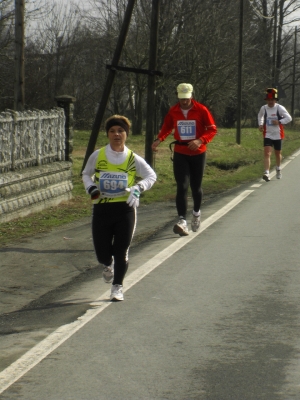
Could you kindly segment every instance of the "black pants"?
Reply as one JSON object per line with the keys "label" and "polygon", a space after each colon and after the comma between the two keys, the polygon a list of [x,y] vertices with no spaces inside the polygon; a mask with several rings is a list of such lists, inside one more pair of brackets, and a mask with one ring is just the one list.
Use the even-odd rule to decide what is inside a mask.
{"label": "black pants", "polygon": [[92,233],[95,252],[99,263],[109,266],[112,261],[112,257],[114,257],[114,277],[113,284],[123,284],[123,280],[128,268],[128,257],[129,249],[136,225],[136,209],[129,207],[127,203],[123,202],[115,202],[117,203],[94,204],[92,220]]}
{"label": "black pants", "polygon": [[196,212],[200,210],[201,206],[203,193],[201,185],[205,166],[206,154],[205,152],[194,156],[185,155],[175,152],[173,162],[173,167],[174,175],[177,185],[176,204],[178,216],[182,216],[186,219],[188,203],[187,197],[189,185],[191,188],[193,203],[193,208]]}

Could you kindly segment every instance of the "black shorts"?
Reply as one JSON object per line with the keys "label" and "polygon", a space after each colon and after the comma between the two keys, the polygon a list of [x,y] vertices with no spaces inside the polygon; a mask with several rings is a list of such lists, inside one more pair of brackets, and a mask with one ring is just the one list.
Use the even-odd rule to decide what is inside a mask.
{"label": "black shorts", "polygon": [[264,147],[267,146],[275,147],[274,148],[275,150],[280,151],[282,147],[282,139],[277,140],[273,140],[269,138],[264,138]]}

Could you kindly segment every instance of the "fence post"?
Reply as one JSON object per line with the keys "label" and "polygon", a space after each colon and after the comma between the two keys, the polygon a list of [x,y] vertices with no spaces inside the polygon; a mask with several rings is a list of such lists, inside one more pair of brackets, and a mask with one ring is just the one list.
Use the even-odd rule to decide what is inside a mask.
{"label": "fence post", "polygon": [[68,95],[63,95],[57,96],[55,98],[58,107],[64,108],[65,118],[65,161],[72,161],[73,141],[74,131],[74,103],[76,102],[76,98]]}

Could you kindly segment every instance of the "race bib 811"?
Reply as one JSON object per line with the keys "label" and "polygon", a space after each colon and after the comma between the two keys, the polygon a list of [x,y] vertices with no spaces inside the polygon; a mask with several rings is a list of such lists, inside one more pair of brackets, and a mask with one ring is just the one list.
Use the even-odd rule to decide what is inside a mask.
{"label": "race bib 811", "polygon": [[192,140],[196,138],[196,121],[194,120],[180,120],[178,121],[177,122],[177,127],[179,135],[181,140]]}
{"label": "race bib 811", "polygon": [[278,118],[276,117],[268,117],[266,122],[268,126],[275,126],[272,121],[274,120],[278,120]]}

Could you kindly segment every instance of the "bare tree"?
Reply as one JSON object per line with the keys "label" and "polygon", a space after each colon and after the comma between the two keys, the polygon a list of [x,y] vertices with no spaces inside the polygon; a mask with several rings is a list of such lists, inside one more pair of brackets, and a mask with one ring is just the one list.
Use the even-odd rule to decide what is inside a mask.
{"label": "bare tree", "polygon": [[3,0],[0,4],[0,109],[13,108],[14,96],[14,26],[14,4],[13,0]]}
{"label": "bare tree", "polygon": [[[27,9],[26,20],[26,42],[25,63],[27,108],[48,108],[54,105],[54,97],[61,94],[69,94],[76,97],[75,117],[78,127],[89,128],[92,124],[102,93],[108,71],[106,65],[111,63],[127,4],[127,0],[90,0],[76,7],[48,2],[33,9]],[[157,80],[157,94],[155,104],[159,126],[168,109],[176,100],[176,85],[187,80],[194,85],[196,99],[208,105],[220,125],[233,126],[236,120],[237,96],[239,0],[161,0],[159,27],[158,69],[164,73]],[[270,83],[272,72],[274,20],[274,0],[253,0],[244,3],[243,62],[243,117],[248,120],[253,118],[261,101],[262,92]],[[143,130],[146,118],[147,75],[117,71],[106,114],[115,112],[127,114],[133,122],[133,133],[140,134]],[[300,0],[278,0],[278,21],[276,41],[276,66],[277,80],[289,97],[290,95],[294,37],[291,23],[295,24],[297,12],[300,7]],[[138,0],[135,6],[126,43],[120,61],[120,65],[141,69],[148,69],[151,10],[151,2],[147,0]],[[13,0],[3,0],[0,4],[0,81],[6,83],[0,87],[0,107],[11,107],[9,98],[13,99]]]}
{"label": "bare tree", "polygon": [[31,35],[27,42],[26,53],[26,78],[27,86],[26,93],[27,107],[37,107],[46,108],[53,105],[55,95],[64,94],[60,92],[65,89],[68,84],[74,61],[78,55],[78,50],[76,46],[80,33],[80,22],[77,16],[76,9],[68,9],[65,7],[54,5],[47,17],[42,20],[37,21],[35,28],[35,33]]}

